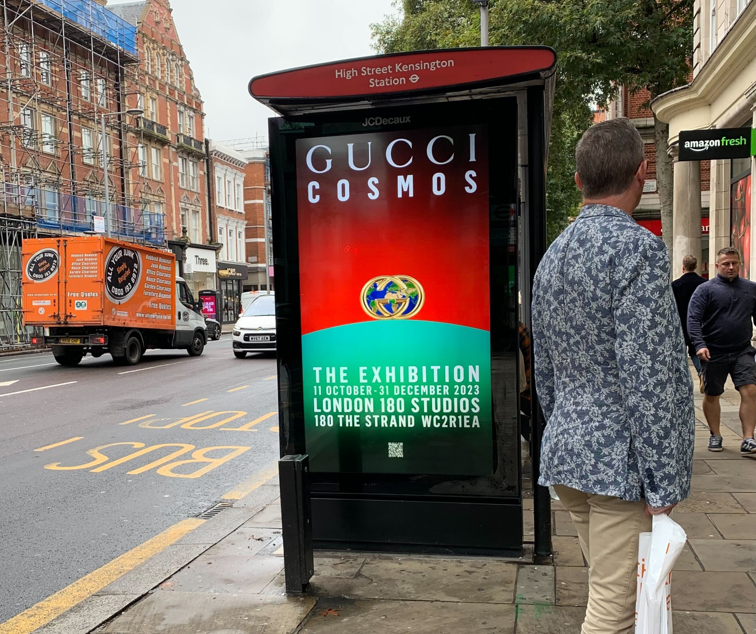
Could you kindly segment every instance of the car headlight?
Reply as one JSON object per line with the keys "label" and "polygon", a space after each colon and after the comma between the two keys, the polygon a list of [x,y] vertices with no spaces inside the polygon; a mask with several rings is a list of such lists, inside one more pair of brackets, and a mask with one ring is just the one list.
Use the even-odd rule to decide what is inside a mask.
{"label": "car headlight", "polygon": [[235,336],[239,336],[241,335],[241,331],[236,329],[233,330],[233,335]]}

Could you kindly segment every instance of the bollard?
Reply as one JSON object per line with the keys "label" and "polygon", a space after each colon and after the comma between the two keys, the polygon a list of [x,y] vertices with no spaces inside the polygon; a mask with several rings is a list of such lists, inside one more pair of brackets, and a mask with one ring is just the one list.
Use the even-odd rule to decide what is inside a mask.
{"label": "bollard", "polygon": [[309,460],[307,455],[287,455],[279,460],[279,473],[284,557],[286,594],[303,595],[314,572],[314,562],[312,540],[311,507],[309,492]]}

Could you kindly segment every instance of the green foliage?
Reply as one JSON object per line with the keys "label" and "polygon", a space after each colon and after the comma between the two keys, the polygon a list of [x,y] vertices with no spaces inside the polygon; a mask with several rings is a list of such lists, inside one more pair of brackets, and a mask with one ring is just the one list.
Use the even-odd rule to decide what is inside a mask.
{"label": "green foliage", "polygon": [[[591,103],[604,104],[614,96],[618,87],[625,84],[632,92],[648,87],[652,98],[687,81],[692,45],[693,0],[490,0],[489,37],[492,45],[544,44],[557,50],[557,88],[554,106],[547,183],[547,201],[549,240],[553,239],[579,210],[581,196],[574,183],[574,148],[582,133],[591,123]],[[479,45],[479,8],[470,0],[404,0],[394,4],[400,13],[372,26],[376,51],[385,53]]]}

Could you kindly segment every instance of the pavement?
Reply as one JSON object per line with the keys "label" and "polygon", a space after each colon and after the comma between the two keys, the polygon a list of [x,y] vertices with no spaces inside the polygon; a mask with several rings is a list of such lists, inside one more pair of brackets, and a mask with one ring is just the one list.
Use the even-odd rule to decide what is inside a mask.
{"label": "pavement", "polygon": [[[284,586],[280,507],[275,476],[170,547],[176,552],[165,552],[137,567],[38,631],[44,634],[358,634],[362,632],[440,634],[479,632],[517,634],[578,634],[585,611],[588,575],[571,519],[558,501],[553,502],[554,565],[534,566],[525,558],[519,561],[491,558],[389,555],[351,552],[317,552],[310,589],[305,597],[285,597]],[[676,566],[671,589],[675,631],[686,634],[756,634],[756,460],[739,455],[738,393],[729,388],[723,398],[724,452],[717,454],[706,451],[708,436],[697,393],[697,429],[692,495],[675,510],[673,518],[687,530],[689,540]],[[533,540],[532,501],[525,499],[525,541]],[[175,562],[178,551],[187,563]]]}

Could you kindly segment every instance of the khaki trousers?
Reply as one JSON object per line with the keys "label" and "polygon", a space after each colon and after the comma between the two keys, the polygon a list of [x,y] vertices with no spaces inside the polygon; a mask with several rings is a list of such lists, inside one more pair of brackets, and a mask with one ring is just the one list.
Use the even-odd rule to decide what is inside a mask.
{"label": "khaki trousers", "polygon": [[645,502],[630,502],[614,497],[586,493],[556,484],[555,489],[564,507],[568,510],[577,531],[581,548],[589,567],[589,596],[585,619],[581,629],[582,634],[630,634],[634,628],[637,575],[637,561],[639,533],[651,530],[652,519],[644,514]]}

